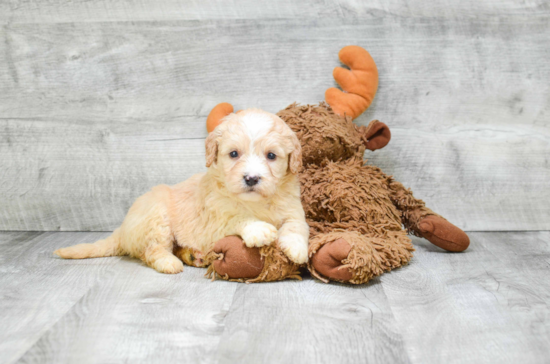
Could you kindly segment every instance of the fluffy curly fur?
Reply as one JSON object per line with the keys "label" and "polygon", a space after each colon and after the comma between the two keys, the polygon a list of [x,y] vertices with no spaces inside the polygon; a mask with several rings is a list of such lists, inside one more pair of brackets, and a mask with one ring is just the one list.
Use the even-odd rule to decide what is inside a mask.
{"label": "fluffy curly fur", "polygon": [[247,246],[260,248],[269,245],[276,240],[286,259],[300,265],[307,261],[308,228],[299,196],[299,183],[297,174],[301,165],[301,149],[297,137],[279,117],[260,110],[253,109],[227,116],[225,122],[213,131],[206,140],[207,173],[199,174],[175,186],[159,185],[135,201],[120,227],[110,237],[92,244],[83,244],[57,250],[56,254],[63,258],[75,259],[119,255],[129,255],[140,259],[161,273],[177,273],[183,270],[183,262],[196,266],[204,266],[212,262],[209,253],[217,241],[229,235],[240,235]]}

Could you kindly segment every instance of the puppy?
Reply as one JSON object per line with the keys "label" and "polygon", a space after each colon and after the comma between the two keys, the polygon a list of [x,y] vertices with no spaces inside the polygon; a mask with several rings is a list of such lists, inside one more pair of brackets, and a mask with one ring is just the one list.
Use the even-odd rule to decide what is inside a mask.
{"label": "puppy", "polygon": [[207,173],[198,174],[175,186],[159,185],[137,199],[130,209],[121,226],[109,237],[91,244],[82,244],[57,250],[53,253],[63,258],[73,259],[125,255],[138,258],[157,271],[164,273],[180,273],[183,269],[183,262],[172,253],[175,246],[188,247],[205,254],[211,250],[216,241],[228,235],[240,235],[248,247],[260,247],[278,240],[278,244],[291,261],[301,264],[306,262],[309,230],[300,200],[300,188],[297,174],[301,166],[301,148],[297,137],[284,121],[275,115],[258,109],[247,109],[227,116],[224,120],[205,140]]}

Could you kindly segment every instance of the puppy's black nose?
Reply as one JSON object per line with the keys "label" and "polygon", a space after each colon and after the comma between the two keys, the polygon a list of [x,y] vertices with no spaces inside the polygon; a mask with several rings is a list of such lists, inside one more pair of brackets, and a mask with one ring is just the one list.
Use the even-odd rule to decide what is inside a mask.
{"label": "puppy's black nose", "polygon": [[260,177],[256,176],[244,176],[244,178],[246,185],[251,186],[253,186],[259,183]]}

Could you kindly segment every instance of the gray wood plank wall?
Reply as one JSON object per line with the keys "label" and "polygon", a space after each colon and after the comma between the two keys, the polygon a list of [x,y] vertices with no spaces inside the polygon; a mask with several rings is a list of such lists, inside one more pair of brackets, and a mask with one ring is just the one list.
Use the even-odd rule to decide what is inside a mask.
{"label": "gray wood plank wall", "polygon": [[356,121],[364,125],[375,117],[389,124],[394,137],[388,148],[365,156],[408,186],[432,208],[466,230],[550,230],[550,25],[550,7],[547,1],[440,1],[401,0],[372,2],[340,1],[216,1],[206,4],[199,1],[52,1],[42,4],[26,1],[0,1],[0,230],[111,230],[119,224],[132,201],[157,183],[175,184],[204,169],[205,116],[216,103],[228,100],[238,108],[259,107],[275,112],[292,102],[313,103],[322,100],[325,88],[332,86],[331,69],[338,64],[337,51],[346,44],[359,44],[371,52],[380,70],[380,88],[373,106]]}

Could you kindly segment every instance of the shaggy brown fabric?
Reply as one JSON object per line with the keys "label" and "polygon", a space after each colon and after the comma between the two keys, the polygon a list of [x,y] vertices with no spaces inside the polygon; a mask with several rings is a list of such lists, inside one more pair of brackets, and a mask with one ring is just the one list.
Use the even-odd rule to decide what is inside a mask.
{"label": "shaggy brown fabric", "polygon": [[277,243],[275,243],[269,246],[260,247],[260,253],[265,262],[263,270],[257,278],[246,281],[250,283],[257,282],[267,282],[288,279],[296,279],[301,280],[300,272],[299,268],[300,266],[290,261],[280,248]]}
{"label": "shaggy brown fabric", "polygon": [[[375,166],[365,165],[363,158],[365,147],[374,150],[384,147],[390,140],[391,134],[387,126],[374,119],[368,126],[355,127],[349,118],[343,118],[334,114],[328,105],[321,103],[317,105],[291,105],[278,114],[298,135],[302,146],[304,165],[300,178],[301,182],[302,202],[310,229],[310,261],[308,267],[313,275],[325,281],[329,279],[357,284],[366,282],[373,277],[408,263],[414,251],[406,232],[427,238],[436,245],[451,251],[464,247],[466,234],[426,207],[424,201],[414,198],[411,191]],[[338,261],[348,244],[349,250],[347,257]]]}
{"label": "shaggy brown fabric", "polygon": [[328,104],[322,102],[318,105],[304,105],[292,104],[285,109],[277,113],[291,128],[297,135],[301,143],[303,164],[305,165],[313,163],[318,164],[327,158],[330,160],[339,160],[357,156],[361,158],[365,150],[361,137],[357,130],[350,117],[344,118],[334,114]]}
{"label": "shaggy brown fabric", "polygon": [[230,236],[222,239],[215,244],[213,251],[209,253],[207,257],[212,263],[208,269],[206,275],[210,278],[214,279],[218,278],[228,280],[248,283],[276,281],[286,279],[301,279],[299,272],[299,266],[290,261],[278,247],[277,243],[259,248],[247,248],[241,238],[237,236]]}
{"label": "shaggy brown fabric", "polygon": [[392,179],[389,186],[392,192],[391,195],[391,200],[401,212],[401,219],[405,227],[409,233],[422,238],[422,234],[419,232],[418,225],[421,220],[428,216],[440,216],[425,206],[424,201],[415,198],[411,190],[406,188],[399,182]]}
{"label": "shaggy brown fabric", "polygon": [[401,230],[400,213],[390,199],[392,191],[388,188],[391,177],[385,175],[379,168],[363,164],[363,160],[354,158],[339,162],[333,162],[327,161],[319,166],[311,164],[308,169],[303,171],[300,176],[301,185],[302,201],[307,218],[315,221],[338,222],[351,222],[364,223],[372,225],[383,225],[383,229]]}
{"label": "shaggy brown fabric", "polygon": [[[329,233],[317,235],[310,240],[309,252],[311,257],[308,267],[312,275],[326,282],[329,281],[325,277],[338,281],[359,284],[365,283],[374,277],[395,268],[401,267],[409,262],[412,257],[413,248],[405,232],[401,231],[395,232],[386,231],[383,236],[377,236],[373,234],[367,236],[354,231],[336,229]],[[339,268],[333,261],[320,261],[314,257],[323,251],[324,246],[340,240],[347,242],[351,247],[346,258],[341,260]],[[349,279],[342,278],[337,269],[346,269],[350,272]],[[336,254],[331,252],[327,254]]]}

